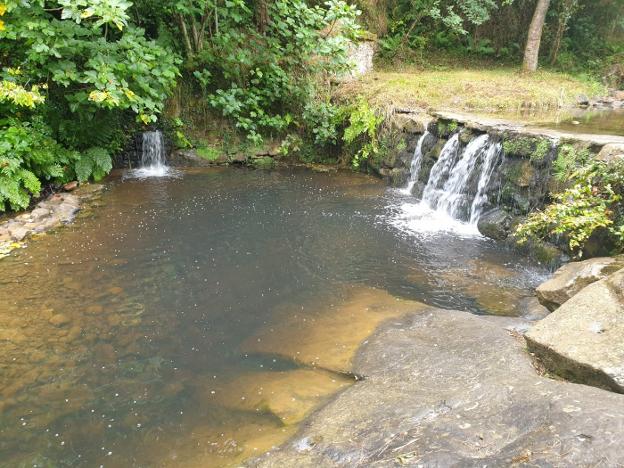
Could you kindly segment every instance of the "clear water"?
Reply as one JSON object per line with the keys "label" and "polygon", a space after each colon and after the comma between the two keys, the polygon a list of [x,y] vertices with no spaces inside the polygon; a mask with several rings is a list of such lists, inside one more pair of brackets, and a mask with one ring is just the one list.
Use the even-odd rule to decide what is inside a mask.
{"label": "clear water", "polygon": [[601,110],[595,109],[577,110],[570,112],[566,115],[558,116],[554,119],[546,119],[538,125],[547,128],[554,128],[558,130],[576,133],[613,135],[624,136],[624,109],[605,109]]}
{"label": "clear water", "polygon": [[[301,417],[352,381],[317,355],[310,358],[330,371],[314,369],[302,356],[317,349],[303,342],[310,337],[325,338],[337,349],[357,342],[362,322],[369,333],[388,310],[414,307],[410,300],[480,313],[518,315],[520,299],[530,296],[545,272],[493,241],[448,230],[417,229],[431,223],[431,218],[406,217],[400,207],[410,200],[367,176],[349,173],[321,174],[300,170],[265,172],[233,169],[187,170],[179,178],[113,179],[96,208],[82,212],[74,224],[39,239],[0,262],[0,465],[8,466],[232,466],[281,442],[294,432]],[[263,392],[270,395],[269,403],[245,403]],[[349,321],[336,320],[348,310]],[[292,359],[280,349],[294,350]]]}

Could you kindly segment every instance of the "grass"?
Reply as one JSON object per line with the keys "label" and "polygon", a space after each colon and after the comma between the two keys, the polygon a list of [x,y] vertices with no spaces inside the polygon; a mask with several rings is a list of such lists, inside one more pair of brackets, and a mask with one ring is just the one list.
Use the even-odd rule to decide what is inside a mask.
{"label": "grass", "polygon": [[529,110],[533,112],[548,111],[575,104],[577,96],[583,94],[589,96],[606,95],[606,89],[598,82],[571,76],[560,72],[542,71],[532,74],[523,74],[516,68],[508,68],[480,67],[472,64],[465,68],[440,67],[430,68],[405,67],[400,70],[382,70],[374,72],[354,82],[345,84],[338,90],[338,96],[362,95],[375,106],[418,107],[439,110],[447,110],[494,114],[505,114]]}

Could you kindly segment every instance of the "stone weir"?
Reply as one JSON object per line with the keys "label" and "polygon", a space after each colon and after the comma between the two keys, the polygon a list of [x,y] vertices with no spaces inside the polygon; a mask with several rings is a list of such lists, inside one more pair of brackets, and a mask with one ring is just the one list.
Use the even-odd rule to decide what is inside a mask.
{"label": "stone weir", "polygon": [[500,240],[507,238],[513,225],[530,212],[543,207],[549,199],[549,194],[562,188],[554,176],[553,164],[563,152],[565,157],[578,155],[607,159],[624,155],[624,137],[567,133],[508,121],[447,112],[426,113],[408,109],[397,109],[387,118],[381,134],[387,148],[396,148],[377,160],[369,163],[369,168],[387,180],[390,185],[398,187],[429,204],[432,209],[443,210],[455,218],[476,224],[483,235]]}

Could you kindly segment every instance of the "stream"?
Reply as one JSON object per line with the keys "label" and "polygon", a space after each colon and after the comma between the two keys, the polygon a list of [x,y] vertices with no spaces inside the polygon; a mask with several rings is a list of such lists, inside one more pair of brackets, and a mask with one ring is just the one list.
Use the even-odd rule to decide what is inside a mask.
{"label": "stream", "polygon": [[[110,177],[102,199],[83,211],[72,225],[40,237],[0,262],[0,466],[232,466],[288,439],[305,416],[353,381],[347,364],[362,337],[383,321],[424,305],[471,311],[476,314],[523,315],[523,303],[548,272],[504,246],[437,215],[422,213],[410,196],[368,176],[346,172],[320,174],[304,169],[262,171],[228,168],[178,170],[173,177],[128,178],[119,173]],[[343,360],[322,354],[333,347],[350,351]]]}

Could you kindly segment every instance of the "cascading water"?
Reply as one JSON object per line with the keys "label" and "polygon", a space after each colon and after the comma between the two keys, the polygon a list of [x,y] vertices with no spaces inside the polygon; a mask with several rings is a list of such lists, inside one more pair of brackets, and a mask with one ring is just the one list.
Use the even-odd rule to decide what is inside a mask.
{"label": "cascading water", "polygon": [[[456,134],[450,138],[443,148],[438,159],[432,168],[430,174],[429,179],[423,193],[423,200],[435,201],[436,197],[436,193],[443,189],[444,185],[450,174],[451,170],[456,163],[459,155],[459,134]],[[430,206],[435,209],[435,206]]]}
{"label": "cascading water", "polygon": [[487,191],[490,181],[500,159],[502,152],[502,145],[498,141],[490,145],[485,155],[485,160],[482,167],[477,189],[477,193],[472,203],[470,217],[470,223],[474,225],[477,223],[487,202]]}
{"label": "cascading water", "polygon": [[422,164],[423,155],[422,151],[423,141],[431,134],[427,131],[419,138],[417,143],[411,163],[410,168],[410,177],[406,187],[402,189],[402,192],[408,195],[411,195],[413,188],[418,180]]}
{"label": "cascading water", "polygon": [[[473,235],[478,233],[476,225],[487,203],[487,195],[490,182],[500,162],[502,153],[502,144],[486,134],[476,137],[462,150],[458,132],[445,143],[438,159],[433,166],[419,203],[406,203],[402,204],[398,225],[411,231],[429,232],[449,230],[463,234]],[[422,136],[417,145],[411,167],[410,181],[403,191],[409,193],[418,179],[422,164],[422,143],[425,136]]]}
{"label": "cascading water", "polygon": [[140,178],[153,177],[161,177],[170,175],[171,171],[166,164],[166,155],[163,134],[159,131],[147,131],[142,134],[141,157],[141,167],[131,172],[132,176]]}

